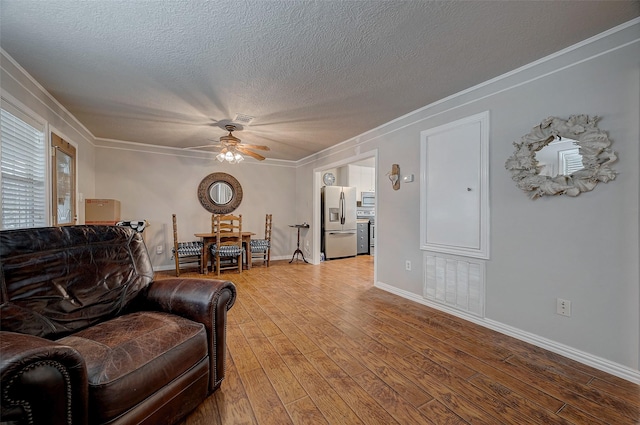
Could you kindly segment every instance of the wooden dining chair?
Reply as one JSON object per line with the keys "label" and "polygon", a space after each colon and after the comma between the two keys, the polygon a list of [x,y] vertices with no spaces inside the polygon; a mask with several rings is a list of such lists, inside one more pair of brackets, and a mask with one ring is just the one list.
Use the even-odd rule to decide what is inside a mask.
{"label": "wooden dining chair", "polygon": [[197,263],[200,269],[200,264],[202,256],[203,244],[201,241],[197,241],[179,242],[178,235],[176,214],[172,214],[173,232],[173,241],[172,256],[175,261],[175,268],[177,278],[180,274],[180,265],[183,264]]}
{"label": "wooden dining chair", "polygon": [[268,268],[270,265],[271,243],[272,223],[272,214],[266,214],[265,221],[265,226],[264,239],[250,239],[251,253],[251,261],[255,260],[262,261]]}
{"label": "wooden dining chair", "polygon": [[243,268],[242,260],[245,250],[242,245],[242,215],[221,215],[215,214],[212,219],[212,233],[215,233],[215,244],[211,245],[210,250],[213,262],[219,276],[221,270],[236,269],[241,273]]}

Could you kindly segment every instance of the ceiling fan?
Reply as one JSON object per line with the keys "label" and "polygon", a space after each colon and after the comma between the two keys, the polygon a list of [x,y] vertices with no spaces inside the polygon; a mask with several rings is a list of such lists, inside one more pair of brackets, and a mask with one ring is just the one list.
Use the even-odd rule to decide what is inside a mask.
{"label": "ceiling fan", "polygon": [[236,163],[241,161],[244,159],[241,155],[247,155],[261,161],[265,159],[265,157],[251,150],[258,150],[267,151],[271,150],[268,146],[247,144],[241,142],[239,138],[233,136],[232,132],[236,130],[236,126],[232,124],[228,124],[224,127],[230,133],[227,135],[221,136],[219,142],[215,142],[211,144],[199,146],[182,148],[186,150],[192,150],[204,148],[221,148],[220,153],[215,157],[221,162],[225,161],[232,163]]}

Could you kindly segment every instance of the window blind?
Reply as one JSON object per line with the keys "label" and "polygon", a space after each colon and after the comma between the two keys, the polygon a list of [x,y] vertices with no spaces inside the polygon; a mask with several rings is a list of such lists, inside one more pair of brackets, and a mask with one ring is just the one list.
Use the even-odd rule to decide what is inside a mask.
{"label": "window blind", "polygon": [[48,221],[46,217],[47,211],[45,178],[46,172],[46,148],[43,128],[37,128],[7,110],[4,105],[0,111],[0,183],[1,221],[2,229],[26,228],[46,226]]}

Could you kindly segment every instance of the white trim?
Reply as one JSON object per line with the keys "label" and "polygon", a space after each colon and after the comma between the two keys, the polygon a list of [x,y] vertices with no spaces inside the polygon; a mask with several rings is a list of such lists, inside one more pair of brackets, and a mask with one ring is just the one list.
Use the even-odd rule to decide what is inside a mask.
{"label": "white trim", "polygon": [[441,304],[434,303],[418,295],[381,282],[376,282],[375,287],[415,302],[444,312],[487,328],[561,355],[581,363],[631,382],[640,385],[640,371],[622,365],[548,339],[490,319],[477,317]]}
{"label": "white trim", "polygon": [[[215,153],[200,151],[188,150],[181,148],[163,146],[146,144],[138,142],[132,142],[113,139],[97,138],[96,148],[128,151],[155,154],[175,157],[179,157],[205,160],[209,161],[215,159]],[[287,167],[295,167],[295,161],[273,159],[268,158],[263,161],[254,160],[253,158],[249,158],[239,166],[248,164],[259,165],[269,165]],[[98,144],[100,143],[106,143],[106,145]],[[119,144],[123,146],[116,146]]]}
{"label": "white trim", "polygon": [[[492,85],[535,67],[542,65],[566,54],[608,37],[640,23],[640,17],[615,27],[535,61],[441,99],[424,106],[351,138],[326,148],[318,152],[296,161],[297,166],[302,166],[334,155],[348,149],[352,149],[404,128],[483,100],[501,93],[560,72],[640,41],[640,37],[592,54],[586,57],[563,66],[559,66],[548,72],[540,73],[523,81],[511,84],[506,87],[500,88],[489,93],[423,117],[414,117],[419,114],[488,86]],[[355,144],[341,148],[334,152],[331,150],[351,142],[355,142]],[[399,126],[385,132],[386,127],[397,123]],[[383,133],[375,135],[371,134],[382,130]],[[406,119],[413,119],[412,121],[402,124]]]}
{"label": "white trim", "polygon": [[574,348],[517,328],[489,319],[485,318],[483,326],[501,333],[532,344],[539,347],[561,355],[610,374],[640,385],[640,372],[625,366],[580,350]]}
{"label": "white trim", "polygon": [[32,122],[26,122],[35,127],[34,123],[42,127],[44,132],[47,122],[47,121],[28,107],[23,103],[7,92],[3,89],[4,90],[0,90],[0,107],[4,107],[3,103],[8,104],[9,108],[6,108],[8,112],[14,114],[13,109],[17,111],[19,115],[24,115],[25,117],[19,116],[17,117],[26,121],[34,121]]}
{"label": "white trim", "polygon": [[[95,144],[74,126],[79,127],[95,139],[95,137],[92,132],[87,129],[78,119],[59,102],[33,77],[5,51],[0,47],[0,56],[3,56],[23,74],[28,79],[46,96],[58,107],[70,117],[75,124],[72,124],[63,116],[57,111],[56,111],[47,104],[20,81],[10,72],[5,67],[0,66],[6,73],[9,76],[21,87],[26,91],[31,94],[33,98],[39,101],[44,106],[68,125],[77,132],[80,137],[81,137],[93,146]],[[2,93],[6,93],[4,89]]]}
{"label": "white trim", "polygon": [[[500,93],[567,69],[639,41],[639,38],[602,51],[564,66],[556,68],[549,72],[540,74],[526,80],[475,98],[471,100],[424,117],[414,117],[423,112],[440,105],[530,69],[600,40],[640,23],[640,18],[636,18],[552,54],[481,83],[424,106],[351,138],[295,161],[279,160],[285,162],[291,162],[291,166],[300,167],[335,155],[347,149],[352,149],[372,141],[389,133],[479,101]],[[105,142],[128,143],[135,143],[114,140],[97,138],[46,90],[4,50],[0,47],[0,53],[4,56],[52,101],[72,118],[74,122],[96,140],[101,140]],[[10,72],[6,73],[40,102],[69,125],[73,127],[67,120],[54,110],[20,82]],[[378,131],[383,131],[387,126],[398,122],[400,126],[382,134],[372,135]],[[180,149],[151,145],[143,145],[161,149]],[[413,121],[402,125],[401,122],[414,116]],[[96,145],[82,134],[80,135],[91,144]],[[353,145],[343,146],[354,141]]]}

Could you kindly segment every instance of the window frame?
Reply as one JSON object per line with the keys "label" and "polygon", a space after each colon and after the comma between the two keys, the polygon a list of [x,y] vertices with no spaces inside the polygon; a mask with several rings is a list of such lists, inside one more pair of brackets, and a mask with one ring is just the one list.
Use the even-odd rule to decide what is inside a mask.
{"label": "window frame", "polygon": [[[2,109],[39,131],[43,134],[44,165],[43,174],[44,183],[43,207],[42,211],[44,219],[39,222],[33,220],[34,227],[49,226],[51,222],[50,212],[51,196],[51,191],[49,183],[50,173],[50,154],[49,123],[44,119],[22,103],[9,95],[4,90],[0,92],[0,109]],[[5,229],[3,222],[2,211],[0,211],[0,229]],[[0,159],[2,154],[0,145]],[[0,174],[0,184],[2,177]],[[18,228],[26,228],[24,227],[15,227]]]}
{"label": "window frame", "polygon": [[[77,153],[78,149],[76,145],[54,128],[50,127],[48,134],[50,140],[49,145],[51,165],[50,166],[50,175],[51,181],[49,185],[50,191],[50,215],[51,217],[50,226],[66,226],[78,224],[78,205],[77,201],[78,197],[77,174]],[[72,158],[71,199],[71,205],[72,209],[71,213],[73,218],[70,222],[62,223],[58,223],[57,206],[57,169],[55,159],[58,151],[62,152]]]}

